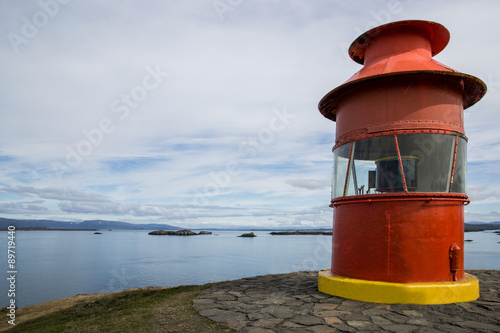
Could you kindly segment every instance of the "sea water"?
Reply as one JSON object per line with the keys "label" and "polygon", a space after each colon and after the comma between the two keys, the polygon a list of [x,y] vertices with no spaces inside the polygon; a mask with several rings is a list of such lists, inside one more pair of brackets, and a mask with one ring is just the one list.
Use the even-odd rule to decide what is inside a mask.
{"label": "sea water", "polygon": [[[331,253],[331,236],[315,235],[270,235],[268,231],[253,231],[258,236],[254,238],[236,237],[247,231],[213,231],[213,235],[185,236],[148,236],[148,231],[114,230],[95,234],[90,231],[16,231],[16,304],[21,308],[26,306],[81,294],[109,292],[139,287],[156,286],[166,287],[216,282],[266,274],[285,273],[303,270],[318,270],[330,267]],[[465,238],[474,241],[465,243],[465,269],[489,269],[500,270],[500,235],[490,232],[473,232],[465,234]],[[0,307],[8,305],[8,280],[1,284]],[[7,253],[7,233],[0,234],[0,247]],[[0,268],[8,278],[7,254],[4,261],[0,259]]]}

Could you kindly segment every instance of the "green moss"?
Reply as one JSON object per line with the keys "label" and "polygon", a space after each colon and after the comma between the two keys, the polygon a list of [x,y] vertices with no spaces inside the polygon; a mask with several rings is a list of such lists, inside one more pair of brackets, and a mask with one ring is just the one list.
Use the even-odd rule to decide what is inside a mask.
{"label": "green moss", "polygon": [[19,324],[7,332],[146,332],[232,332],[227,328],[199,315],[192,307],[192,301],[199,292],[212,285],[208,284],[203,286],[184,286],[160,290],[142,290],[126,291],[108,296],[92,302],[79,304],[67,309],[29,321]]}

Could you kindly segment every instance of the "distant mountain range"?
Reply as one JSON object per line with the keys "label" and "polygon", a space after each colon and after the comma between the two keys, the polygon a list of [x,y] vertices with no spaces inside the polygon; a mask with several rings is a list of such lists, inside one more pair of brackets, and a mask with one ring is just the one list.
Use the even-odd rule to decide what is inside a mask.
{"label": "distant mountain range", "polygon": [[[55,229],[64,230],[83,230],[114,229],[143,230],[179,230],[186,228],[165,224],[159,224],[155,223],[145,224],[137,224],[118,221],[94,220],[88,220],[80,222],[59,221],[49,220],[25,220],[2,218],[0,216],[0,230],[5,230],[10,226],[14,226],[18,229],[25,229],[42,230],[47,229],[51,230]],[[282,230],[286,231],[303,230],[331,230],[332,227],[307,228],[293,227],[286,227],[270,228],[250,226],[246,227],[233,227],[231,228],[204,228],[204,230],[248,230],[269,231]],[[465,223],[465,231],[500,230],[500,221],[490,223],[476,222]]]}
{"label": "distant mountain range", "polygon": [[17,230],[26,228],[33,229],[67,229],[71,230],[84,229],[92,230],[99,229],[118,229],[141,230],[151,230],[155,229],[170,230],[177,230],[182,228],[166,224],[136,224],[117,221],[95,220],[88,220],[80,222],[68,222],[49,220],[20,220],[16,219],[0,218],[0,229],[6,230],[10,226],[15,226]]}
{"label": "distant mountain range", "polygon": [[475,222],[465,223],[465,231],[473,231],[494,230],[500,230],[500,221],[497,221],[488,223],[480,222]]}

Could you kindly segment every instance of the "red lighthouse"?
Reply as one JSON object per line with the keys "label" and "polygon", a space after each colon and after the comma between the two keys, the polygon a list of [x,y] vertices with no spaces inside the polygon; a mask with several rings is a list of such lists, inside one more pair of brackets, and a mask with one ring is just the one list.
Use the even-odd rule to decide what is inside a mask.
{"label": "red lighthouse", "polygon": [[431,304],[470,301],[479,297],[478,281],[474,276],[464,273],[463,258],[464,206],[469,202],[466,193],[466,144],[463,110],[478,102],[486,92],[486,86],[480,79],[454,70],[431,58],[445,48],[449,40],[449,31],[439,23],[412,20],[389,23],[365,32],[352,43],[349,49],[350,58],[365,66],[347,81],[327,94],[319,104],[320,112],[327,118],[336,122],[336,139],[334,149],[333,184],[331,206],[334,210],[332,260],[331,267],[319,273],[319,290],[329,294],[370,302]]}

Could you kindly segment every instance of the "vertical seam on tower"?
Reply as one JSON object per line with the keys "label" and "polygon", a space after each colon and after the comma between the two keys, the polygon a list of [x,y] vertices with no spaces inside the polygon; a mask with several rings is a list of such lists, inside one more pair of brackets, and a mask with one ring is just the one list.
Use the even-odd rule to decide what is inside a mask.
{"label": "vertical seam on tower", "polygon": [[390,219],[390,215],[387,209],[386,208],[386,212],[387,230],[387,261],[386,259],[387,265],[386,269],[387,271],[387,276],[390,276],[390,261],[391,241],[391,230]]}

